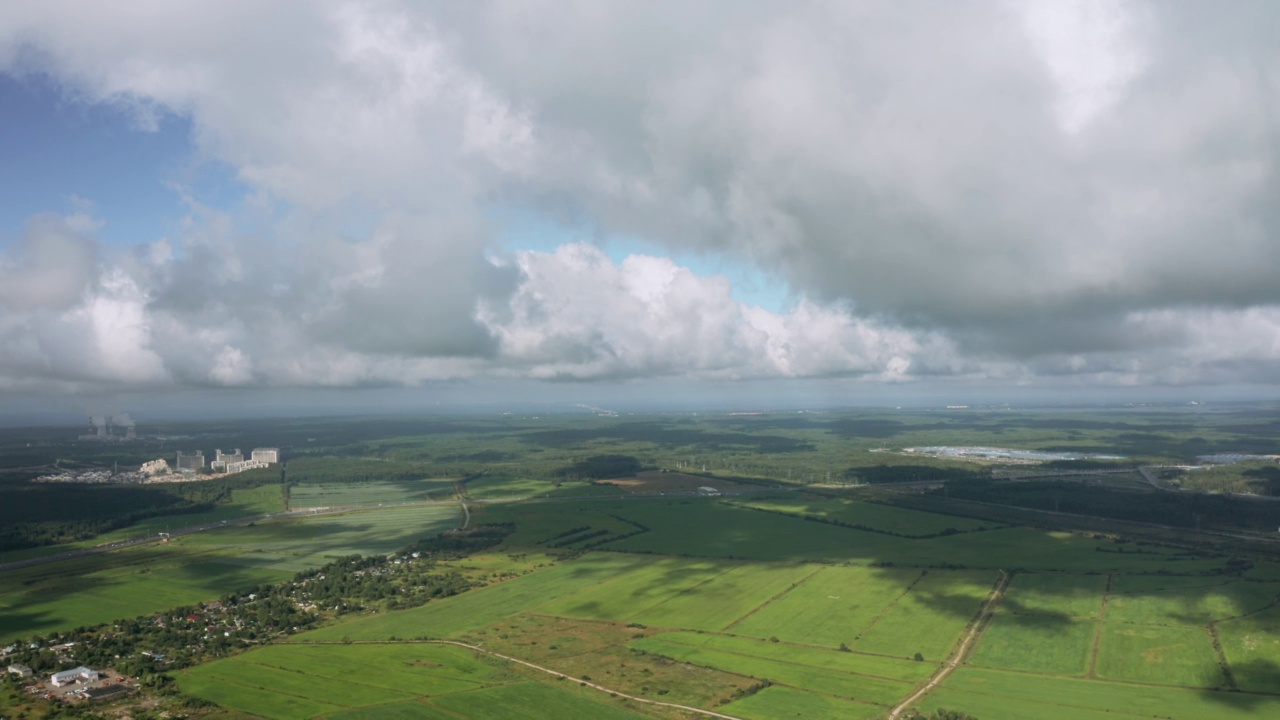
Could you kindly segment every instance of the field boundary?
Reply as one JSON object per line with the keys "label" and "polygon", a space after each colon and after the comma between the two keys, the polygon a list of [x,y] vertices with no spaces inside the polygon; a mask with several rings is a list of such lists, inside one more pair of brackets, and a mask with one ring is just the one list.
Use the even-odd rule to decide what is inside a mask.
{"label": "field boundary", "polygon": [[1013,575],[1000,570],[1000,577],[980,608],[971,625],[953,652],[950,659],[932,676],[926,684],[893,708],[888,716],[889,720],[896,720],[903,711],[933,689],[955,670],[964,660],[973,643],[982,633],[993,616],[1011,581]]}
{"label": "field boundary", "polygon": [[1095,630],[1093,642],[1091,646],[1089,662],[1085,677],[1089,679],[1098,679],[1097,672],[1097,661],[1103,634],[1105,630],[1106,615],[1111,597],[1115,574],[1109,572],[1107,579],[1100,608],[1095,623]]}
{"label": "field boundary", "polygon": [[913,588],[927,576],[929,572],[929,568],[924,568],[916,578],[909,583],[905,589],[887,605],[883,607],[877,615],[865,626],[857,632],[855,639],[859,639],[868,632],[905,597],[910,593]]}

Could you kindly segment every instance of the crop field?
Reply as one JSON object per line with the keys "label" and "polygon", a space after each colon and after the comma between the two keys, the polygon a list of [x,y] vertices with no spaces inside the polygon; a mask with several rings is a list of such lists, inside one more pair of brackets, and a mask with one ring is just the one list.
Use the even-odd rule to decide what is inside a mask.
{"label": "crop field", "polygon": [[702,584],[694,586],[627,619],[649,625],[707,630],[722,630],[779,594],[786,591],[818,571],[817,567],[784,565],[740,564]]}
{"label": "crop field", "polygon": [[[912,682],[866,673],[866,668],[877,668],[875,663],[849,653],[851,661],[842,665],[834,661],[836,650],[821,651],[821,658],[817,653],[787,652],[784,658],[770,657],[765,646],[773,644],[766,641],[751,640],[741,643],[698,644],[681,642],[682,634],[672,639],[662,636],[640,639],[630,644],[632,648],[693,664],[743,675],[795,688],[883,706],[889,705],[910,691]],[[903,670],[885,664],[887,671],[901,674]],[[933,667],[919,663],[926,674]],[[863,672],[851,672],[849,666],[860,668]]]}
{"label": "crop field", "polygon": [[1204,628],[1140,626],[1106,623],[1097,664],[1097,673],[1100,678],[1192,687],[1220,688],[1226,683],[1216,659],[1208,633]]}
{"label": "crop field", "polygon": [[1216,628],[1220,638],[1224,654],[1231,668],[1238,687],[1242,690],[1254,692],[1280,693],[1280,607],[1272,607],[1250,616],[1216,624]]}
{"label": "crop field", "polygon": [[976,614],[982,602],[991,591],[997,577],[995,573],[968,571],[930,571],[878,619],[853,646],[856,650],[908,657],[920,652],[928,661],[941,661],[955,644],[964,628]]}
{"label": "crop field", "polygon": [[851,643],[879,617],[880,613],[924,574],[920,570],[829,566],[823,568],[757,611],[727,628],[736,634],[765,638],[774,636],[787,641],[816,645],[838,646],[842,642]]}
{"label": "crop field", "polygon": [[573,562],[564,563],[495,585],[405,611],[363,617],[294,636],[296,642],[322,642],[339,640],[347,637],[357,640],[385,640],[393,637],[406,638],[429,637],[435,638],[452,637],[471,630],[479,629],[526,610],[551,603],[615,576],[642,569],[653,562],[648,558],[629,556],[592,555]]}
{"label": "crop field", "polygon": [[[286,646],[270,647],[177,673],[178,684],[184,692],[232,708],[277,718],[302,719],[346,709],[360,709],[344,716],[373,718],[402,716],[411,711],[422,710],[418,716],[436,711],[445,718],[458,707],[458,701],[447,698],[450,694],[466,692],[465,706],[474,702],[474,692],[491,693],[488,697],[496,704],[492,714],[478,717],[527,717],[519,712],[557,711],[556,717],[638,717],[626,711],[588,697],[535,683],[521,682],[505,665],[488,661],[463,648],[423,644],[373,645]],[[508,702],[524,710],[514,712],[497,709]]]}
{"label": "crop field", "polygon": [[864,720],[882,715],[884,710],[881,706],[801,691],[785,686],[771,686],[755,694],[724,706],[723,711],[748,720],[774,720],[780,718],[840,718],[850,720]]}
{"label": "crop field", "polygon": [[744,501],[739,504],[746,506],[801,515],[810,515],[838,521],[908,537],[926,537],[949,532],[970,532],[996,528],[998,524],[974,519],[908,510],[889,505],[851,500],[821,500],[815,502],[813,498],[786,497]]}
{"label": "crop field", "polygon": [[429,479],[431,480],[305,483],[294,486],[290,491],[290,509],[300,509],[314,507],[341,507],[451,500],[454,496],[454,481],[447,479]]}
{"label": "crop field", "polygon": [[1074,679],[974,668],[962,668],[951,675],[940,689],[930,693],[920,705],[927,709],[946,708],[961,709],[980,718],[1017,718],[1021,720],[1131,720],[1157,718],[1175,718],[1179,720],[1223,720],[1227,718],[1263,718],[1280,716],[1280,696],[1263,696],[1228,692]]}
{"label": "crop field", "polygon": [[1017,614],[1040,615],[1051,615],[1063,618],[1095,618],[1099,613],[1108,577],[1100,575],[1020,574],[1014,577],[1003,599],[1002,607],[1005,611]]}
{"label": "crop field", "polygon": [[1108,621],[1158,625],[1181,625],[1202,626],[1216,620],[1223,620],[1251,613],[1270,605],[1280,591],[1280,583],[1231,582],[1207,587],[1190,587],[1148,591],[1140,594],[1113,593],[1108,608]]}
{"label": "crop field", "polygon": [[996,668],[1070,676],[1084,676],[1087,672],[1097,623],[1049,615],[1016,615],[1001,610],[983,634],[981,643],[971,661],[975,665]]}
{"label": "crop field", "polygon": [[714,633],[679,631],[663,633],[631,642],[630,646],[666,655],[660,648],[689,648],[759,658],[767,661],[836,670],[852,674],[915,682],[925,679],[938,667],[937,663],[915,661],[851,651],[841,651],[833,647],[818,647]]}

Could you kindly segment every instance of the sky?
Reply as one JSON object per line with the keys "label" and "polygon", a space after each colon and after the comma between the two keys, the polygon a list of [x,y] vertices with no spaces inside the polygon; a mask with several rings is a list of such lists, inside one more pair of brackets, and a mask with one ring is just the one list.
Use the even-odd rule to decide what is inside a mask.
{"label": "sky", "polygon": [[1258,1],[1041,0],[627,3],[609,0],[329,1],[44,0],[0,4],[0,418],[138,409],[173,414],[256,408],[255,412],[519,402],[798,405],[990,400],[1280,398],[1280,39],[1280,4]]}

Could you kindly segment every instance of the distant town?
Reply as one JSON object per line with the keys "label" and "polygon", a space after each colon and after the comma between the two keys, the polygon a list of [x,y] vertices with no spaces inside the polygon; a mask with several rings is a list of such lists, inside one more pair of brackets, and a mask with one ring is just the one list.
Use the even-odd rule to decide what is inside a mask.
{"label": "distant town", "polygon": [[[119,466],[109,469],[69,470],[36,478],[36,482],[59,483],[146,483],[183,482],[216,478],[280,463],[278,448],[261,447],[252,449],[247,456],[238,448],[228,452],[218,449],[213,450],[213,459],[206,463],[206,456],[202,450],[176,451],[172,466],[166,458],[158,458],[144,463],[135,470],[120,470]],[[79,441],[96,443],[129,442],[138,440],[136,424],[126,416],[90,416],[89,433],[78,436]]]}

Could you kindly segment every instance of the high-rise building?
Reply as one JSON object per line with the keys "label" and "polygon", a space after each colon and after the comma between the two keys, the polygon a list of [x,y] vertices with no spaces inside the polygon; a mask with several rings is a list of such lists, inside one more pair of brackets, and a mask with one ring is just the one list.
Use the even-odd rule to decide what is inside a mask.
{"label": "high-rise building", "polygon": [[176,454],[176,469],[181,472],[194,472],[205,467],[205,459],[203,454],[199,451],[192,453],[184,453],[179,450]]}
{"label": "high-rise building", "polygon": [[278,448],[254,448],[251,453],[251,460],[263,462],[270,464],[274,464],[279,462],[279,452]]}

